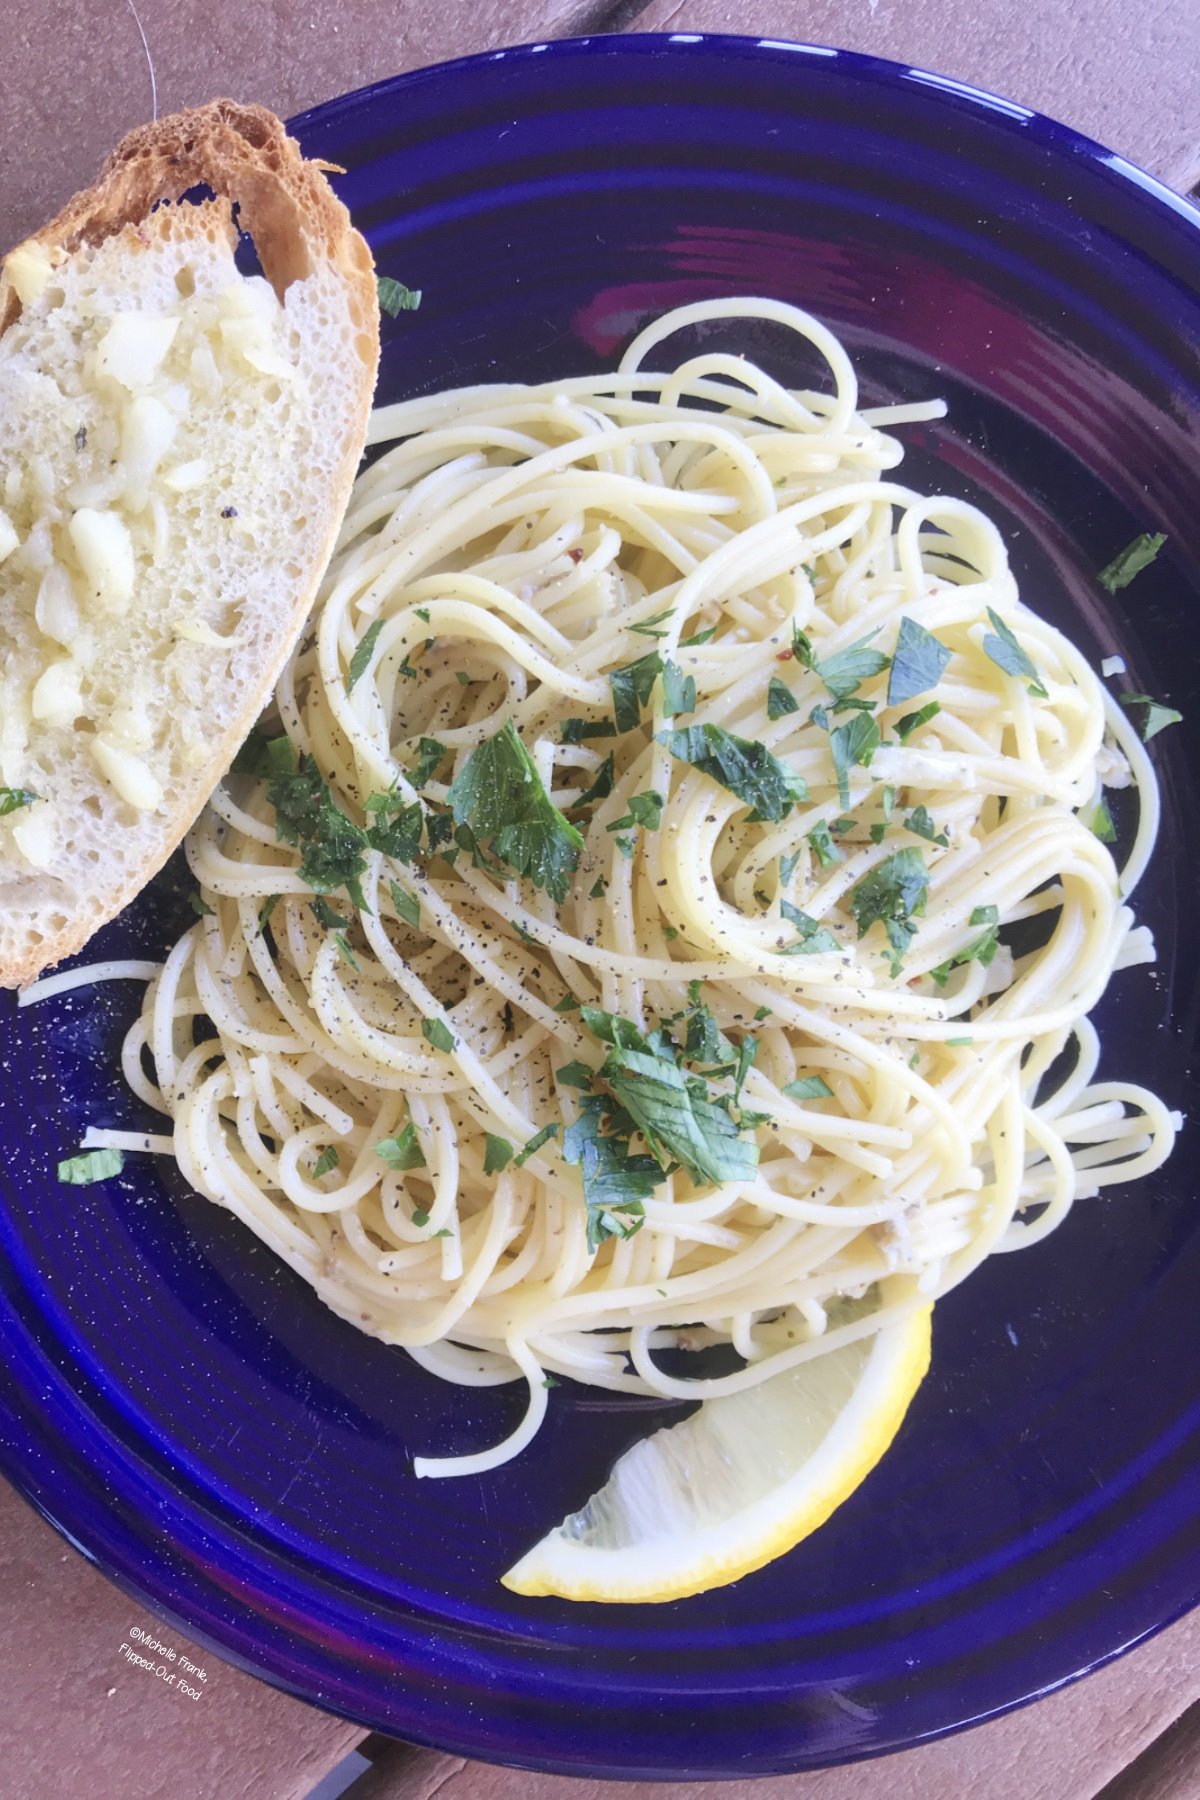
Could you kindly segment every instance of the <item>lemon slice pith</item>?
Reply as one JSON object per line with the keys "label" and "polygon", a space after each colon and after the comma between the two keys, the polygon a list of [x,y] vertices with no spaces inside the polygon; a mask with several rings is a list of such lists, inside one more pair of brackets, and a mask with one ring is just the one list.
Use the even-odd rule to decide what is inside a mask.
{"label": "lemon slice pith", "polygon": [[501,1578],[506,1587],[524,1595],[610,1602],[655,1602],[681,1598],[729,1583],[779,1557],[820,1526],[869,1473],[890,1445],[929,1363],[931,1307],[925,1306],[892,1326],[779,1374],[755,1388],[710,1400],[680,1425],[662,1428],[621,1456],[604,1488],[542,1539]]}

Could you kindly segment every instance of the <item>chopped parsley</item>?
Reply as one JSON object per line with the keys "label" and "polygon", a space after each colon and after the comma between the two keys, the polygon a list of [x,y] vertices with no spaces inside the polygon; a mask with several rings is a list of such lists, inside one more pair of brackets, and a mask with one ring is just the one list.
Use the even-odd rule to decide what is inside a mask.
{"label": "chopped parsley", "polygon": [[340,1158],[338,1148],[329,1145],[321,1154],[314,1165],[312,1175],[314,1179],[318,1179],[340,1167]]}
{"label": "chopped parsley", "polygon": [[748,822],[782,820],[798,800],[808,799],[806,783],[760,743],[741,738],[712,723],[661,732],[657,738],[677,759],[700,769],[752,808]]}
{"label": "chopped parsley", "polygon": [[1096,837],[1102,842],[1111,844],[1116,841],[1116,830],[1106,796],[1102,793],[1089,818],[1084,821]]}
{"label": "chopped parsley", "polygon": [[368,834],[340,809],[314,758],[305,752],[296,771],[274,777],[268,788],[268,799],[275,811],[277,839],[302,851],[299,875],[317,893],[328,893],[344,885],[357,909],[367,910],[360,879],[366,865],[364,850],[369,844]]}
{"label": "chopped parsley", "polygon": [[124,1164],[124,1153],[117,1149],[95,1149],[60,1161],[57,1165],[57,1178],[60,1183],[85,1186],[111,1178],[121,1172]]}
{"label": "chopped parsley", "polygon": [[559,1082],[586,1092],[591,1090],[594,1072],[590,1066],[576,1059],[554,1072]]}
{"label": "chopped parsley", "polygon": [[597,772],[594,780],[574,804],[579,807],[598,801],[608,796],[612,790],[614,775],[614,757],[610,754],[603,762]]}
{"label": "chopped parsley", "polygon": [[891,706],[904,703],[937,686],[953,653],[924,627],[907,616],[902,616],[889,677],[887,704]]}
{"label": "chopped parsley", "polygon": [[560,1001],[555,1004],[552,1010],[559,1013],[565,1013],[578,1010],[580,1003],[576,996],[572,993],[566,993]]}
{"label": "chopped parsley", "polygon": [[897,738],[902,745],[906,743],[913,733],[940,713],[941,707],[937,700],[927,703],[917,711],[903,716],[896,724]]}
{"label": "chopped parsley", "polygon": [[849,905],[861,939],[875,922],[883,923],[893,954],[890,968],[894,977],[899,971],[903,955],[916,933],[915,918],[924,912],[929,883],[929,872],[921,852],[915,848],[895,851],[862,879],[851,892]]}
{"label": "chopped parsley", "polygon": [[779,872],[781,884],[785,885],[790,882],[802,852],[798,848],[795,852],[779,858]]}
{"label": "chopped parsley", "polygon": [[649,637],[660,638],[668,634],[664,631],[655,629],[672,616],[673,608],[668,608],[653,617],[639,623],[633,623],[628,626],[629,631]]}
{"label": "chopped parsley", "polygon": [[593,1254],[607,1238],[630,1238],[644,1223],[644,1204],[663,1178],[663,1171],[654,1157],[630,1152],[631,1121],[621,1130],[602,1132],[603,1125],[612,1120],[614,1109],[605,1096],[591,1095],[581,1103],[581,1109],[564,1134],[562,1149],[566,1162],[580,1167],[585,1205],[588,1249]]}
{"label": "chopped parsley", "polygon": [[513,1156],[513,1147],[508,1138],[487,1132],[485,1146],[484,1173],[489,1175],[500,1173],[507,1167]]}
{"label": "chopped parsley", "polygon": [[784,681],[773,675],[768,684],[767,707],[768,718],[773,721],[798,711],[800,705]]}
{"label": "chopped parsley", "polygon": [[840,950],[841,946],[834,934],[808,914],[784,899],[780,899],[781,916],[796,927],[799,936],[795,943],[785,946],[782,953],[788,955],[819,954]]}
{"label": "chopped parsley", "polygon": [[884,653],[866,648],[877,633],[873,632],[827,659],[815,661],[810,665],[838,702],[844,701],[854,694],[864,681],[874,678],[888,668],[891,659]]}
{"label": "chopped parsley", "polygon": [[557,1137],[560,1128],[557,1120],[541,1128],[523,1147],[513,1160],[513,1167],[521,1167],[548,1141]]}
{"label": "chopped parsley", "polygon": [[517,874],[529,876],[535,886],[547,890],[558,905],[564,901],[584,843],[580,833],[555,806],[511,719],[471,754],[446,795],[458,825],[468,825],[480,840],[489,840],[492,853]]}
{"label": "chopped parsley", "polygon": [[374,1147],[376,1153],[392,1171],[402,1172],[426,1166],[426,1159],[417,1138],[415,1125],[411,1120],[398,1135],[377,1142]]}
{"label": "chopped parsley", "polygon": [[707,643],[715,636],[718,625],[714,625],[700,631],[688,638],[680,641],[680,648],[687,648],[700,646]]}
{"label": "chopped parsley", "polygon": [[939,847],[947,847],[949,840],[945,831],[939,831],[935,823],[923,804],[913,809],[908,815],[904,823],[907,830]]}
{"label": "chopped parsley", "polygon": [[821,1076],[816,1075],[800,1078],[786,1084],[781,1091],[788,1098],[802,1100],[833,1097],[833,1091]]}
{"label": "chopped parsley", "polygon": [[260,934],[265,931],[271,917],[281,898],[280,894],[270,894],[264,901],[259,911],[257,918],[258,929]]}
{"label": "chopped parsley", "polygon": [[868,766],[880,744],[881,738],[878,723],[866,713],[856,713],[853,717],[830,732],[830,746],[839,793],[839,801],[844,809],[850,804],[849,772],[856,765]]}
{"label": "chopped parsley", "polygon": [[813,848],[813,852],[822,869],[831,869],[835,863],[846,861],[829,833],[829,826],[822,818],[808,833],[808,840]]}
{"label": "chopped parsley", "polygon": [[1121,704],[1126,708],[1145,707],[1142,724],[1143,741],[1148,742],[1167,726],[1182,721],[1183,715],[1178,711],[1157,701],[1147,694],[1124,693],[1120,697]]}
{"label": "chopped parsley", "polygon": [[377,618],[370,626],[356,647],[353,653],[346,682],[346,693],[351,692],[370,664],[376,644],[383,627],[384,619]]}
{"label": "chopped parsley", "polygon": [[1031,696],[1043,699],[1048,698],[1048,692],[1040,680],[1034,663],[1019,643],[1013,632],[992,608],[988,606],[987,613],[996,634],[986,634],[982,641],[982,648],[991,661],[1005,672],[1013,676],[1026,678],[1030,681],[1029,692]]}
{"label": "chopped parsley", "polygon": [[1153,562],[1166,541],[1166,533],[1141,534],[1130,543],[1107,565],[1098,573],[1097,580],[1111,595],[1129,584],[1142,570]]}
{"label": "chopped parsley", "polygon": [[641,710],[649,702],[655,682],[663,672],[663,660],[657,651],[652,651],[633,662],[613,670],[610,675],[616,729],[620,734],[635,729],[640,722]]}
{"label": "chopped parsley", "polygon": [[667,657],[662,665],[663,713],[669,717],[695,710],[697,694],[695,679],[690,675],[685,676],[677,664]]}
{"label": "chopped parsley", "polygon": [[390,884],[390,893],[394,908],[398,916],[415,929],[419,924],[420,918],[420,902],[418,897],[400,888],[393,880]]}
{"label": "chopped parsley", "polygon": [[[418,853],[425,817],[424,808],[418,800],[407,804],[394,794],[368,796],[364,809],[372,816],[372,823],[366,828],[370,846],[396,861],[411,865]],[[390,810],[393,816],[389,818],[385,816]]]}
{"label": "chopped parsley", "polygon": [[612,737],[617,735],[617,728],[612,719],[590,721],[581,717],[571,717],[562,721],[562,736],[561,740],[564,745],[577,745],[590,737]]}
{"label": "chopped parsley", "polygon": [[417,760],[411,773],[412,786],[422,788],[430,781],[443,760],[449,752],[447,746],[432,738],[423,736],[419,739]]}
{"label": "chopped parsley", "polygon": [[445,1023],[439,1019],[427,1019],[422,1019],[421,1028],[422,1036],[435,1049],[448,1053],[454,1050],[457,1040]]}
{"label": "chopped parsley", "polygon": [[422,290],[410,288],[401,282],[389,276],[377,276],[378,303],[381,311],[394,319],[400,313],[419,309],[422,299]]}
{"label": "chopped parsley", "polygon": [[610,833],[636,826],[642,826],[649,830],[656,830],[660,827],[663,807],[665,803],[663,795],[653,789],[631,796],[628,803],[629,812],[606,828]]}
{"label": "chopped parsley", "polygon": [[203,897],[201,893],[197,891],[189,893],[188,898],[189,904],[196,917],[215,916],[214,909]]}
{"label": "chopped parsley", "polygon": [[6,816],[18,810],[32,805],[41,797],[27,788],[0,786],[0,817]]}
{"label": "chopped parsley", "polygon": [[999,910],[994,906],[982,906],[974,909],[969,922],[972,927],[985,926],[981,935],[964,948],[930,971],[931,977],[939,987],[944,987],[953,968],[975,962],[986,968],[994,960],[998,947]]}

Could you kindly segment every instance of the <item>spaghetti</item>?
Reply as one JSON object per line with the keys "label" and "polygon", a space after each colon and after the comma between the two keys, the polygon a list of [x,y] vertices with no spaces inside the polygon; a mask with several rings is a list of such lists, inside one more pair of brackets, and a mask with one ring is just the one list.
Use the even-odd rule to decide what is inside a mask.
{"label": "spaghetti", "polygon": [[[206,909],[151,982],[123,1058],[130,1087],[170,1117],[173,1151],[192,1186],[235,1213],[345,1318],[458,1384],[528,1383],[520,1427],[488,1452],[416,1463],[426,1476],[479,1472],[515,1456],[539,1428],[552,1373],[614,1390],[692,1398],[736,1391],[893,1320],[958,1283],[988,1255],[1038,1241],[1081,1196],[1160,1165],[1177,1123],[1151,1092],[1096,1076],[1099,1043],[1088,1017],[1115,970],[1154,954],[1125,903],[1151,852],[1158,816],[1155,780],[1143,747],[1072,643],[1020,604],[997,529],[967,503],[917,494],[890,477],[903,452],[885,427],[941,416],[940,404],[861,411],[850,359],[824,326],[790,306],[749,299],[686,306],[643,331],[612,375],[453,392],[378,410],[371,441],[391,446],[360,476],[310,630],[282,677],[258,768],[224,781],[187,844]],[[828,362],[831,392],[791,392],[744,359],[707,348],[667,374],[643,366],[674,331],[750,319],[789,326]],[[1104,779],[1138,787],[1140,824],[1122,875],[1090,825]],[[663,1352],[716,1344],[737,1352],[735,1371],[691,1380],[663,1366]]]}

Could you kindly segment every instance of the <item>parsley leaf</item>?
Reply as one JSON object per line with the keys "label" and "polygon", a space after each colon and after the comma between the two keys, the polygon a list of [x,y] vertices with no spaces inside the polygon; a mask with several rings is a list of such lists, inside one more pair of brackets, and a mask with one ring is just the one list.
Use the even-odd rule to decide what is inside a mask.
{"label": "parsley leaf", "polygon": [[841,946],[835,936],[811,916],[785,899],[780,899],[781,916],[796,927],[799,935],[795,943],[785,947],[782,953],[787,955],[818,954],[840,950]]}
{"label": "parsley leaf", "polygon": [[757,1145],[739,1136],[738,1128],[725,1111],[703,1096],[703,1081],[691,1082],[673,1062],[632,1049],[612,1048],[599,1072],[656,1154],[681,1162],[695,1181],[716,1183],[751,1178],[758,1164]]}
{"label": "parsley leaf", "polygon": [[[985,923],[987,928],[978,938],[929,972],[939,987],[944,987],[953,968],[976,960],[985,968],[991,965],[999,946],[998,933],[998,911],[994,908],[976,908],[971,916],[971,924]],[[984,913],[996,913],[997,917],[984,919],[979,916]]]}
{"label": "parsley leaf", "polygon": [[1138,573],[1154,561],[1166,540],[1166,533],[1141,534],[1125,547],[1097,576],[1098,581],[1111,595],[1129,584]]}
{"label": "parsley leaf", "polygon": [[0,817],[6,816],[22,808],[30,806],[41,797],[26,788],[0,787]]}
{"label": "parsley leaf", "polygon": [[856,764],[868,765],[881,741],[878,724],[871,716],[857,712],[853,717],[830,732],[830,746],[838,787],[840,804],[845,808],[850,805],[849,772]]}
{"label": "parsley leaf", "polygon": [[346,930],[352,922],[345,918],[323,898],[319,898],[310,904],[310,908],[319,924],[324,928],[332,930]]}
{"label": "parsley leaf", "polygon": [[779,857],[779,872],[781,884],[786,885],[791,879],[801,854],[799,849],[789,855]]}
{"label": "parsley leaf", "polygon": [[508,1165],[514,1153],[512,1143],[504,1136],[486,1133],[484,1173],[489,1175],[502,1172]]}
{"label": "parsley leaf", "polygon": [[548,891],[558,905],[564,901],[583,846],[582,836],[555,806],[511,719],[471,754],[446,795],[458,825],[468,824],[479,839],[490,839],[493,853],[512,869]]}
{"label": "parsley leaf", "polygon": [[748,822],[781,820],[798,800],[808,799],[806,783],[758,742],[743,739],[713,724],[703,724],[659,733],[657,738],[677,759],[700,769],[752,808]]}
{"label": "parsley leaf", "polygon": [[377,276],[377,291],[380,310],[395,319],[401,311],[415,311],[421,306],[422,290],[410,288],[392,277]]}
{"label": "parsley leaf", "polygon": [[271,917],[281,898],[280,894],[272,894],[266,897],[257,917],[259,933],[264,932]]}
{"label": "parsley leaf", "polygon": [[690,675],[685,676],[677,664],[667,657],[663,665],[663,713],[667,717],[695,711],[697,693],[695,679]]}
{"label": "parsley leaf", "polygon": [[1106,796],[1102,793],[1090,816],[1084,821],[1096,837],[1102,842],[1111,844],[1116,841],[1116,830]]}
{"label": "parsley leaf", "polygon": [[814,671],[838,701],[843,701],[853,694],[863,682],[879,674],[888,667],[891,659],[886,654],[866,648],[877,633],[873,632],[827,659],[815,661],[812,665]]}
{"label": "parsley leaf", "polygon": [[632,632],[649,637],[660,638],[667,635],[666,632],[653,629],[672,616],[674,608],[668,608],[658,614],[642,622],[630,624],[627,628]]}
{"label": "parsley leaf", "polygon": [[569,1127],[562,1142],[563,1156],[569,1163],[580,1165],[587,1220],[587,1247],[593,1254],[606,1239],[632,1237],[644,1222],[644,1204],[664,1176],[654,1157],[630,1154],[628,1135],[616,1133],[601,1135],[605,1102],[595,1095],[584,1102],[579,1114]]}
{"label": "parsley leaf", "polygon": [[1141,706],[1145,708],[1142,725],[1142,740],[1147,742],[1168,726],[1182,721],[1182,714],[1144,694],[1123,693],[1120,697],[1121,704],[1127,708]]}
{"label": "parsley leaf", "polygon": [[940,702],[931,701],[917,711],[903,716],[896,724],[897,738],[901,744],[905,744],[915,731],[941,712]]}
{"label": "parsley leaf", "polygon": [[660,827],[663,807],[665,803],[663,795],[653,789],[631,796],[628,803],[629,811],[625,816],[607,826],[607,831],[612,832],[639,825],[649,830],[656,830]]}
{"label": "parsley leaf", "polygon": [[197,891],[189,893],[188,898],[191,908],[197,917],[210,916],[215,916],[215,910],[203,897],[201,893]]}
{"label": "parsley leaf", "polygon": [[269,784],[267,798],[275,810],[277,839],[302,851],[299,877],[320,894],[345,886],[357,909],[366,910],[360,878],[366,866],[363,850],[369,843],[368,834],[339,808],[312,755],[303,754],[296,772],[277,777]]}
{"label": "parsley leaf", "polygon": [[767,707],[768,718],[773,721],[799,710],[799,703],[786,684],[778,676],[772,676],[768,684]]}
{"label": "parsley leaf", "polygon": [[552,1010],[561,1013],[565,1013],[578,1010],[580,1004],[576,996],[572,993],[566,993],[560,1001],[555,1004]]}
{"label": "parsley leaf", "polygon": [[629,664],[613,670],[610,675],[610,684],[612,689],[616,730],[623,733],[636,728],[640,721],[641,710],[649,701],[655,682],[663,671],[663,660],[656,650]]}
{"label": "parsley leaf", "polygon": [[826,869],[843,860],[843,854],[834,842],[828,824],[824,821],[820,821],[806,835],[821,868]]}
{"label": "parsley leaf", "polygon": [[549,1140],[557,1137],[560,1128],[558,1121],[553,1121],[540,1129],[522,1148],[513,1159],[513,1167],[521,1167]]}
{"label": "parsley leaf", "polygon": [[354,650],[351,660],[346,685],[346,693],[351,692],[370,664],[377,640],[383,627],[384,620],[378,617],[370,626]]}
{"label": "parsley leaf", "polygon": [[1039,679],[1036,667],[1009,627],[992,608],[988,607],[988,616],[997,635],[986,634],[982,642],[983,651],[997,666],[1010,675],[1029,678],[1030,683],[1029,693],[1038,698],[1048,698],[1047,691]]}
{"label": "parsley leaf", "polygon": [[591,1090],[594,1073],[590,1066],[576,1059],[556,1071],[557,1078],[562,1083],[585,1092]]}
{"label": "parsley leaf", "polygon": [[892,975],[898,973],[902,957],[917,932],[912,920],[924,911],[929,884],[929,872],[921,852],[916,849],[905,849],[893,853],[862,879],[851,892],[849,905],[861,939],[876,921],[883,924],[893,952]]}
{"label": "parsley leaf", "polygon": [[931,816],[923,804],[912,810],[905,821],[905,828],[922,838],[940,847],[947,847],[949,841],[946,833],[938,830]]}
{"label": "parsley leaf", "polygon": [[333,1146],[329,1146],[323,1151],[312,1169],[312,1178],[318,1179],[338,1168],[340,1164],[339,1150]]}
{"label": "parsley leaf", "polygon": [[424,809],[419,801],[406,804],[392,796],[372,795],[367,800],[365,809],[373,815],[381,815],[387,808],[389,801],[394,810],[394,816],[390,819],[379,817],[366,829],[370,846],[394,860],[410,865],[418,853],[425,816]]}
{"label": "parsley leaf", "polygon": [[574,804],[577,808],[600,800],[608,796],[612,790],[614,774],[614,757],[610,754],[600,766],[592,783]]}
{"label": "parsley leaf", "polygon": [[786,1084],[781,1091],[786,1097],[798,1100],[833,1097],[833,1091],[821,1076],[816,1075],[800,1078]]}
{"label": "parsley leaf", "polygon": [[399,917],[415,929],[420,923],[420,902],[418,896],[407,893],[393,880],[390,884],[390,893],[395,911]]}
{"label": "parsley leaf", "polygon": [[617,735],[616,724],[610,719],[592,721],[579,717],[571,717],[562,721],[562,743],[566,745],[579,744],[589,737],[612,737]]}
{"label": "parsley leaf", "polygon": [[445,757],[449,753],[447,746],[433,738],[422,736],[419,740],[417,761],[411,773],[412,786],[422,788],[428,783]]}
{"label": "parsley leaf", "polygon": [[400,1134],[377,1142],[374,1147],[376,1153],[391,1170],[401,1172],[426,1166],[426,1159],[417,1138],[415,1125],[411,1120]]}
{"label": "parsley leaf", "polygon": [[908,616],[902,616],[889,678],[887,704],[891,706],[903,703],[938,685],[952,654],[932,633]]}
{"label": "parsley leaf", "polygon": [[449,1053],[455,1048],[457,1040],[442,1019],[422,1019],[421,1028],[422,1036],[437,1050]]}
{"label": "parsley leaf", "polygon": [[116,1149],[95,1149],[61,1161],[57,1165],[57,1179],[64,1184],[85,1186],[110,1178],[121,1172],[124,1162],[124,1153]]}
{"label": "parsley leaf", "polygon": [[680,648],[697,647],[710,641],[715,635],[718,628],[715,624],[696,633],[690,637],[680,642]]}

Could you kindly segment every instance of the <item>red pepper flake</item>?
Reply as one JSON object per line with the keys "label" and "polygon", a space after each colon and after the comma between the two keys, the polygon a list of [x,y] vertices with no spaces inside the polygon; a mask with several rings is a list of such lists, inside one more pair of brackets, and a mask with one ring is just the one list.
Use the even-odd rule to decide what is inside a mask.
{"label": "red pepper flake", "polygon": [[583,549],[577,546],[571,548],[568,553],[569,557],[573,562],[578,563],[582,560],[584,554]]}
{"label": "red pepper flake", "polygon": [[794,653],[792,649],[788,648],[777,655],[776,660],[782,663],[787,661],[793,659]]}

